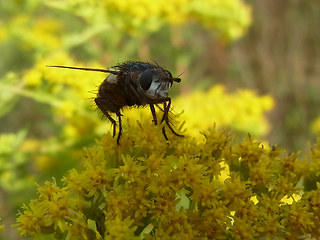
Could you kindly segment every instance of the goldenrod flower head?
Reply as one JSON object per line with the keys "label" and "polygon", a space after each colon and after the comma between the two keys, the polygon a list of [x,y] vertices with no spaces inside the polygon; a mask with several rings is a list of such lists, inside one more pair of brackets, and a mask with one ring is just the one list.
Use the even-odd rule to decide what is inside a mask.
{"label": "goldenrod flower head", "polygon": [[136,231],[137,226],[132,226],[134,221],[130,219],[130,217],[123,219],[120,217],[116,217],[113,219],[106,219],[105,227],[106,229],[106,237],[103,239],[110,240],[124,240],[129,239],[136,240],[140,239],[138,237],[134,235],[135,229]]}
{"label": "goldenrod flower head", "polygon": [[41,232],[41,228],[46,227],[46,226],[43,221],[44,212],[40,210],[40,206],[33,201],[29,204],[28,208],[26,205],[22,206],[23,211],[19,217],[17,218],[17,222],[20,223],[16,226],[24,226],[19,228],[19,231],[20,235],[33,235]]}
{"label": "goldenrod flower head", "polygon": [[226,93],[225,88],[221,85],[213,86],[208,92],[193,92],[189,97],[182,96],[175,99],[174,109],[177,114],[182,112],[181,116],[185,121],[185,127],[190,135],[196,137],[200,137],[200,132],[206,130],[215,123],[220,126],[225,125],[241,132],[249,133],[255,136],[262,136],[268,133],[270,127],[263,113],[270,111],[274,104],[274,102],[271,96],[257,96],[253,91],[247,90],[239,90],[234,93]]}
{"label": "goldenrod flower head", "polygon": [[[188,136],[181,138],[168,133],[171,142],[167,143],[162,135],[161,127],[146,121],[124,123],[125,129],[119,147],[110,134],[104,135],[97,145],[83,151],[83,169],[73,169],[63,180],[64,186],[58,187],[54,180],[38,186],[39,197],[25,206],[17,219],[17,226],[21,235],[32,235],[54,233],[62,239],[92,239],[92,237],[108,239],[136,239],[140,238],[151,239],[205,239],[209,238],[224,239],[230,236],[235,239],[255,239],[265,237],[284,239],[294,236],[320,238],[318,219],[320,211],[320,183],[314,182],[315,187],[311,191],[301,188],[301,180],[310,174],[312,162],[304,162],[305,168],[298,162],[297,155],[282,156],[282,151],[274,147],[268,149],[250,137],[238,142],[230,131],[220,129],[216,126],[205,132],[202,141],[198,141]],[[220,175],[224,170],[228,169],[227,177],[221,182]],[[193,148],[182,152],[183,147]],[[319,144],[313,148],[319,149]],[[286,198],[294,200],[290,202]]]}

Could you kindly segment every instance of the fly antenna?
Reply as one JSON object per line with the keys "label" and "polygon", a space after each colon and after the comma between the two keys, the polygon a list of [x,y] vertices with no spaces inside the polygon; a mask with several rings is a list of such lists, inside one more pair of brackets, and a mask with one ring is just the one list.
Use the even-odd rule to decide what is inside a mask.
{"label": "fly antenna", "polygon": [[95,71],[100,72],[111,73],[116,75],[120,72],[113,70],[103,69],[93,68],[89,68],[75,67],[69,66],[53,65],[48,65],[47,67],[63,68],[70,69],[80,70],[89,71]]}

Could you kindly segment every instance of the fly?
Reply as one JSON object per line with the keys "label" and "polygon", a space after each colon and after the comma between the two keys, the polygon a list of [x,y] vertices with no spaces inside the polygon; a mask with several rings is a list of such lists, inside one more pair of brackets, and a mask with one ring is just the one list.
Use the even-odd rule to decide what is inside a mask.
{"label": "fly", "polygon": [[[108,69],[86,68],[55,65],[49,67],[65,68],[89,71],[97,71],[111,74],[100,84],[95,101],[95,103],[102,113],[106,116],[113,126],[113,138],[116,134],[116,120],[111,117],[110,113],[115,113],[118,118],[119,130],[118,129],[117,144],[119,145],[120,139],[122,132],[121,109],[127,106],[137,106],[135,107],[149,105],[152,115],[154,124],[157,125],[157,120],[155,108],[154,106],[163,103],[163,109],[159,108],[163,111],[163,115],[161,119],[161,123],[164,121],[173,134],[177,136],[183,137],[183,135],[176,133],[169,121],[168,115],[171,105],[171,98],[167,96],[173,82],[181,83],[181,79],[177,77],[173,77],[169,71],[157,65],[145,62],[137,61],[128,61],[112,67]],[[166,140],[168,140],[164,125],[162,131]]]}

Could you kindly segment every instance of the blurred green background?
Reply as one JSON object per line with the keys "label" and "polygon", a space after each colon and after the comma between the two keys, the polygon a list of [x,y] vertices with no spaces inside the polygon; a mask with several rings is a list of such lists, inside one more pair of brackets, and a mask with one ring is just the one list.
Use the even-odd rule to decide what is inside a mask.
{"label": "blurred green background", "polygon": [[183,0],[163,1],[132,0],[112,1],[56,0],[52,1],[38,0],[27,1],[19,0],[0,0],[0,218],[4,228],[0,239],[19,239],[16,231],[9,226],[14,223],[19,206],[35,195],[34,181],[40,183],[53,177],[58,180],[71,168],[80,164],[82,147],[94,144],[94,140],[111,128],[92,105],[95,91],[105,76],[101,74],[49,68],[45,65],[68,65],[106,68],[128,60],[155,61],[175,75],[181,74],[182,83],[173,87],[170,94],[176,99],[177,112],[184,110],[186,123],[195,122],[194,129],[204,129],[208,124],[226,125],[243,134],[250,133],[264,141],[284,147],[289,151],[305,151],[309,141],[314,141],[320,131],[320,82],[317,78],[320,74],[320,34],[319,30],[320,2],[316,0],[305,1],[291,0],[276,1],[240,0]]}

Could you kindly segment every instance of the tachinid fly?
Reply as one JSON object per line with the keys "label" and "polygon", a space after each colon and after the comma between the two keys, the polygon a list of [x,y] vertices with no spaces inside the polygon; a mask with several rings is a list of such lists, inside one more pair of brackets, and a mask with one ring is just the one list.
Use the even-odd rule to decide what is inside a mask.
{"label": "tachinid fly", "polygon": [[[123,116],[120,111],[123,107],[130,106],[140,106],[149,105],[153,118],[154,125],[157,125],[157,119],[154,105],[163,104],[163,109],[159,107],[163,112],[161,123],[164,121],[173,134],[180,136],[184,136],[175,132],[170,123],[168,116],[171,105],[171,98],[167,95],[174,81],[180,83],[181,79],[177,77],[173,77],[169,71],[156,64],[156,65],[150,63],[137,61],[128,61],[107,69],[86,68],[55,65],[47,67],[53,67],[92,71],[98,71],[107,73],[111,73],[102,83],[99,88],[98,93],[95,99],[95,103],[105,116],[109,119],[113,126],[113,138],[116,134],[116,122],[110,115],[110,113],[115,113],[118,118],[119,129],[117,139],[117,145],[121,137],[122,129],[121,116]],[[163,126],[162,131],[167,141],[168,139],[165,132],[165,128]]]}

